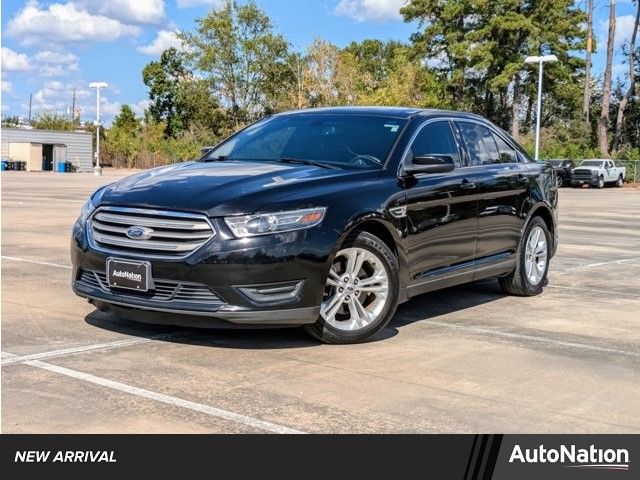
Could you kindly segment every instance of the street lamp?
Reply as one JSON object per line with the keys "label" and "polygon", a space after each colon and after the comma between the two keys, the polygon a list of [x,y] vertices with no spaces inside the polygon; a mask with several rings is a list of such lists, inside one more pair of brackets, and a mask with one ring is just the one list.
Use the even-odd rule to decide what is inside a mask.
{"label": "street lamp", "polygon": [[543,68],[543,64],[547,62],[554,62],[559,60],[555,55],[546,55],[544,56],[529,56],[525,58],[525,63],[529,64],[534,63],[540,64],[539,65],[537,107],[536,122],[535,145],[535,160],[537,161],[539,157],[540,123],[541,113],[542,89]]}
{"label": "street lamp", "polygon": [[90,88],[96,88],[96,119],[95,123],[96,129],[96,165],[94,169],[94,175],[98,176],[101,175],[102,171],[100,164],[99,154],[100,150],[100,88],[107,88],[108,84],[105,82],[91,82],[89,85]]}

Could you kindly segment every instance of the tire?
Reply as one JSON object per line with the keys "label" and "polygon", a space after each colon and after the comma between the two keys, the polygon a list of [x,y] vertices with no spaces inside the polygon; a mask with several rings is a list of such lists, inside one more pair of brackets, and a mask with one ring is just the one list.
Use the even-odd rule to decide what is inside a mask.
{"label": "tire", "polygon": [[622,175],[620,175],[617,180],[615,184],[616,187],[622,187],[624,183],[624,179]]}
{"label": "tire", "polygon": [[[534,296],[540,294],[547,282],[547,276],[549,265],[550,255],[551,237],[547,225],[541,217],[536,216],[531,219],[521,239],[517,254],[517,262],[516,267],[513,272],[508,275],[503,277],[499,277],[499,283],[503,291],[509,295],[524,296]],[[529,254],[528,245],[531,235],[534,230],[544,236],[545,248],[545,261],[544,268],[538,272],[539,278],[533,282],[527,272],[527,258]],[[540,245],[539,240],[536,245]]]}
{"label": "tire", "polygon": [[[397,258],[387,245],[374,235],[366,232],[358,232],[348,238],[336,255],[329,274],[321,308],[321,313],[316,323],[303,327],[311,336],[323,342],[333,344],[349,344],[365,342],[385,328],[395,313],[398,301],[399,285],[399,268]],[[362,262],[362,267],[354,274],[349,275],[349,260],[355,256],[356,262]],[[358,285],[367,281],[368,285],[360,289],[368,289],[370,293],[358,289]],[[337,308],[337,312],[332,311]]]}
{"label": "tire", "polygon": [[604,178],[602,175],[598,178],[598,181],[596,185],[595,184],[596,188],[601,189],[605,187],[605,183]]}
{"label": "tire", "polygon": [[556,188],[562,188],[564,182],[561,176],[557,175],[556,178]]}

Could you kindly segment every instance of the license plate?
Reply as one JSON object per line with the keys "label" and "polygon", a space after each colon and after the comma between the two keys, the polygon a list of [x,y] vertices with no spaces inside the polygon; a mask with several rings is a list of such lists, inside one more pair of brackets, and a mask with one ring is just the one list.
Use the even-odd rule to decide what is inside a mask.
{"label": "license plate", "polygon": [[109,287],[113,287],[133,290],[143,292],[148,291],[151,280],[151,265],[149,262],[125,260],[108,258],[106,263],[107,271],[107,280]]}

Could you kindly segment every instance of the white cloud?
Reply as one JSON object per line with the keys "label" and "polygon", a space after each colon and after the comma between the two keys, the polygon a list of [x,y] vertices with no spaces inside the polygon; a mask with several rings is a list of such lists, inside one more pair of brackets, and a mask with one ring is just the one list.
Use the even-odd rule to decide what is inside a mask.
{"label": "white cloud", "polygon": [[136,36],[140,34],[140,27],[124,24],[117,20],[101,15],[94,15],[78,7],[73,3],[54,3],[45,8],[34,0],[30,0],[7,24],[6,33],[11,36],[20,39],[21,43],[28,45],[40,42],[53,42],[112,41],[125,36]]}
{"label": "white cloud", "polygon": [[[58,80],[50,80],[44,82],[42,86],[33,96],[33,108],[34,112],[50,111],[62,114],[67,114],[71,106],[74,89],[76,94],[76,104],[80,109],[83,115],[87,112],[95,112],[95,96],[86,87],[73,83],[64,83]],[[21,107],[26,110],[29,106],[25,104]]]}
{"label": "white cloud", "polygon": [[32,68],[29,57],[25,54],[19,53],[11,49],[6,47],[2,47],[1,52],[1,66],[3,71],[26,71]]}
{"label": "white cloud", "polygon": [[72,53],[66,52],[62,52],[45,50],[37,53],[33,58],[38,61],[43,63],[58,64],[67,64],[77,62],[78,57]]}
{"label": "white cloud", "polygon": [[176,4],[177,4],[178,8],[189,8],[197,6],[207,5],[211,5],[218,8],[225,4],[225,0],[177,0]]}
{"label": "white cloud", "polygon": [[[630,40],[635,20],[635,15],[628,15],[616,16],[616,24],[615,43],[617,46],[629,42]],[[608,19],[600,21],[599,30],[597,37],[598,39],[599,51],[606,52],[608,37],[608,31],[609,23]]]}
{"label": "white cloud", "polygon": [[102,15],[119,20],[125,23],[158,24],[165,18],[165,0],[73,0],[73,3],[78,7],[86,10],[91,13]]}
{"label": "white cloud", "polygon": [[158,56],[165,50],[172,47],[180,49],[182,45],[182,43],[178,37],[176,31],[161,30],[157,34],[156,38],[148,45],[142,46],[137,48],[138,51],[144,54],[154,56]]}
{"label": "white cloud", "polygon": [[149,99],[144,99],[134,104],[130,105],[137,117],[138,116],[143,116],[145,111],[151,103]]}
{"label": "white cloud", "polygon": [[2,80],[1,82],[1,86],[0,91],[3,93],[11,93],[13,88],[13,84],[12,83],[8,81]]}
{"label": "white cloud", "polygon": [[630,42],[631,36],[635,21],[635,15],[628,14],[630,15],[625,15],[616,17],[616,42],[621,43]]}
{"label": "white cloud", "polygon": [[79,67],[78,63],[72,63],[67,65],[53,64],[45,64],[39,67],[39,72],[41,76],[46,77],[58,77],[66,75],[70,72],[77,71]]}
{"label": "white cloud", "polygon": [[367,21],[372,20],[376,21],[393,20],[402,18],[398,10],[406,4],[408,0],[340,0],[335,8],[334,12],[338,15],[346,16],[354,19],[358,21]]}
{"label": "white cloud", "polygon": [[53,51],[45,50],[37,53],[33,58],[40,63],[39,72],[42,77],[59,77],[71,72],[77,71],[79,68],[78,57],[72,53],[59,51]]}

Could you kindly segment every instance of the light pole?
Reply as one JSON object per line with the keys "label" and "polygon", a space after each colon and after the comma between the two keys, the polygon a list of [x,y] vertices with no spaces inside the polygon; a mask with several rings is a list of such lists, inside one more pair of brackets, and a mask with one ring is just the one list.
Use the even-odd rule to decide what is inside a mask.
{"label": "light pole", "polygon": [[107,88],[108,84],[105,82],[91,82],[89,85],[90,88],[96,88],[96,119],[95,123],[96,129],[96,164],[94,168],[94,175],[98,176],[101,175],[102,171],[100,164],[99,154],[100,150],[100,88]]}
{"label": "light pole", "polygon": [[525,63],[536,63],[539,65],[538,80],[537,106],[536,121],[535,144],[535,160],[537,161],[539,158],[540,125],[541,113],[542,91],[543,64],[547,62],[554,62],[559,60],[555,55],[546,55],[544,56],[529,56],[525,58]]}

